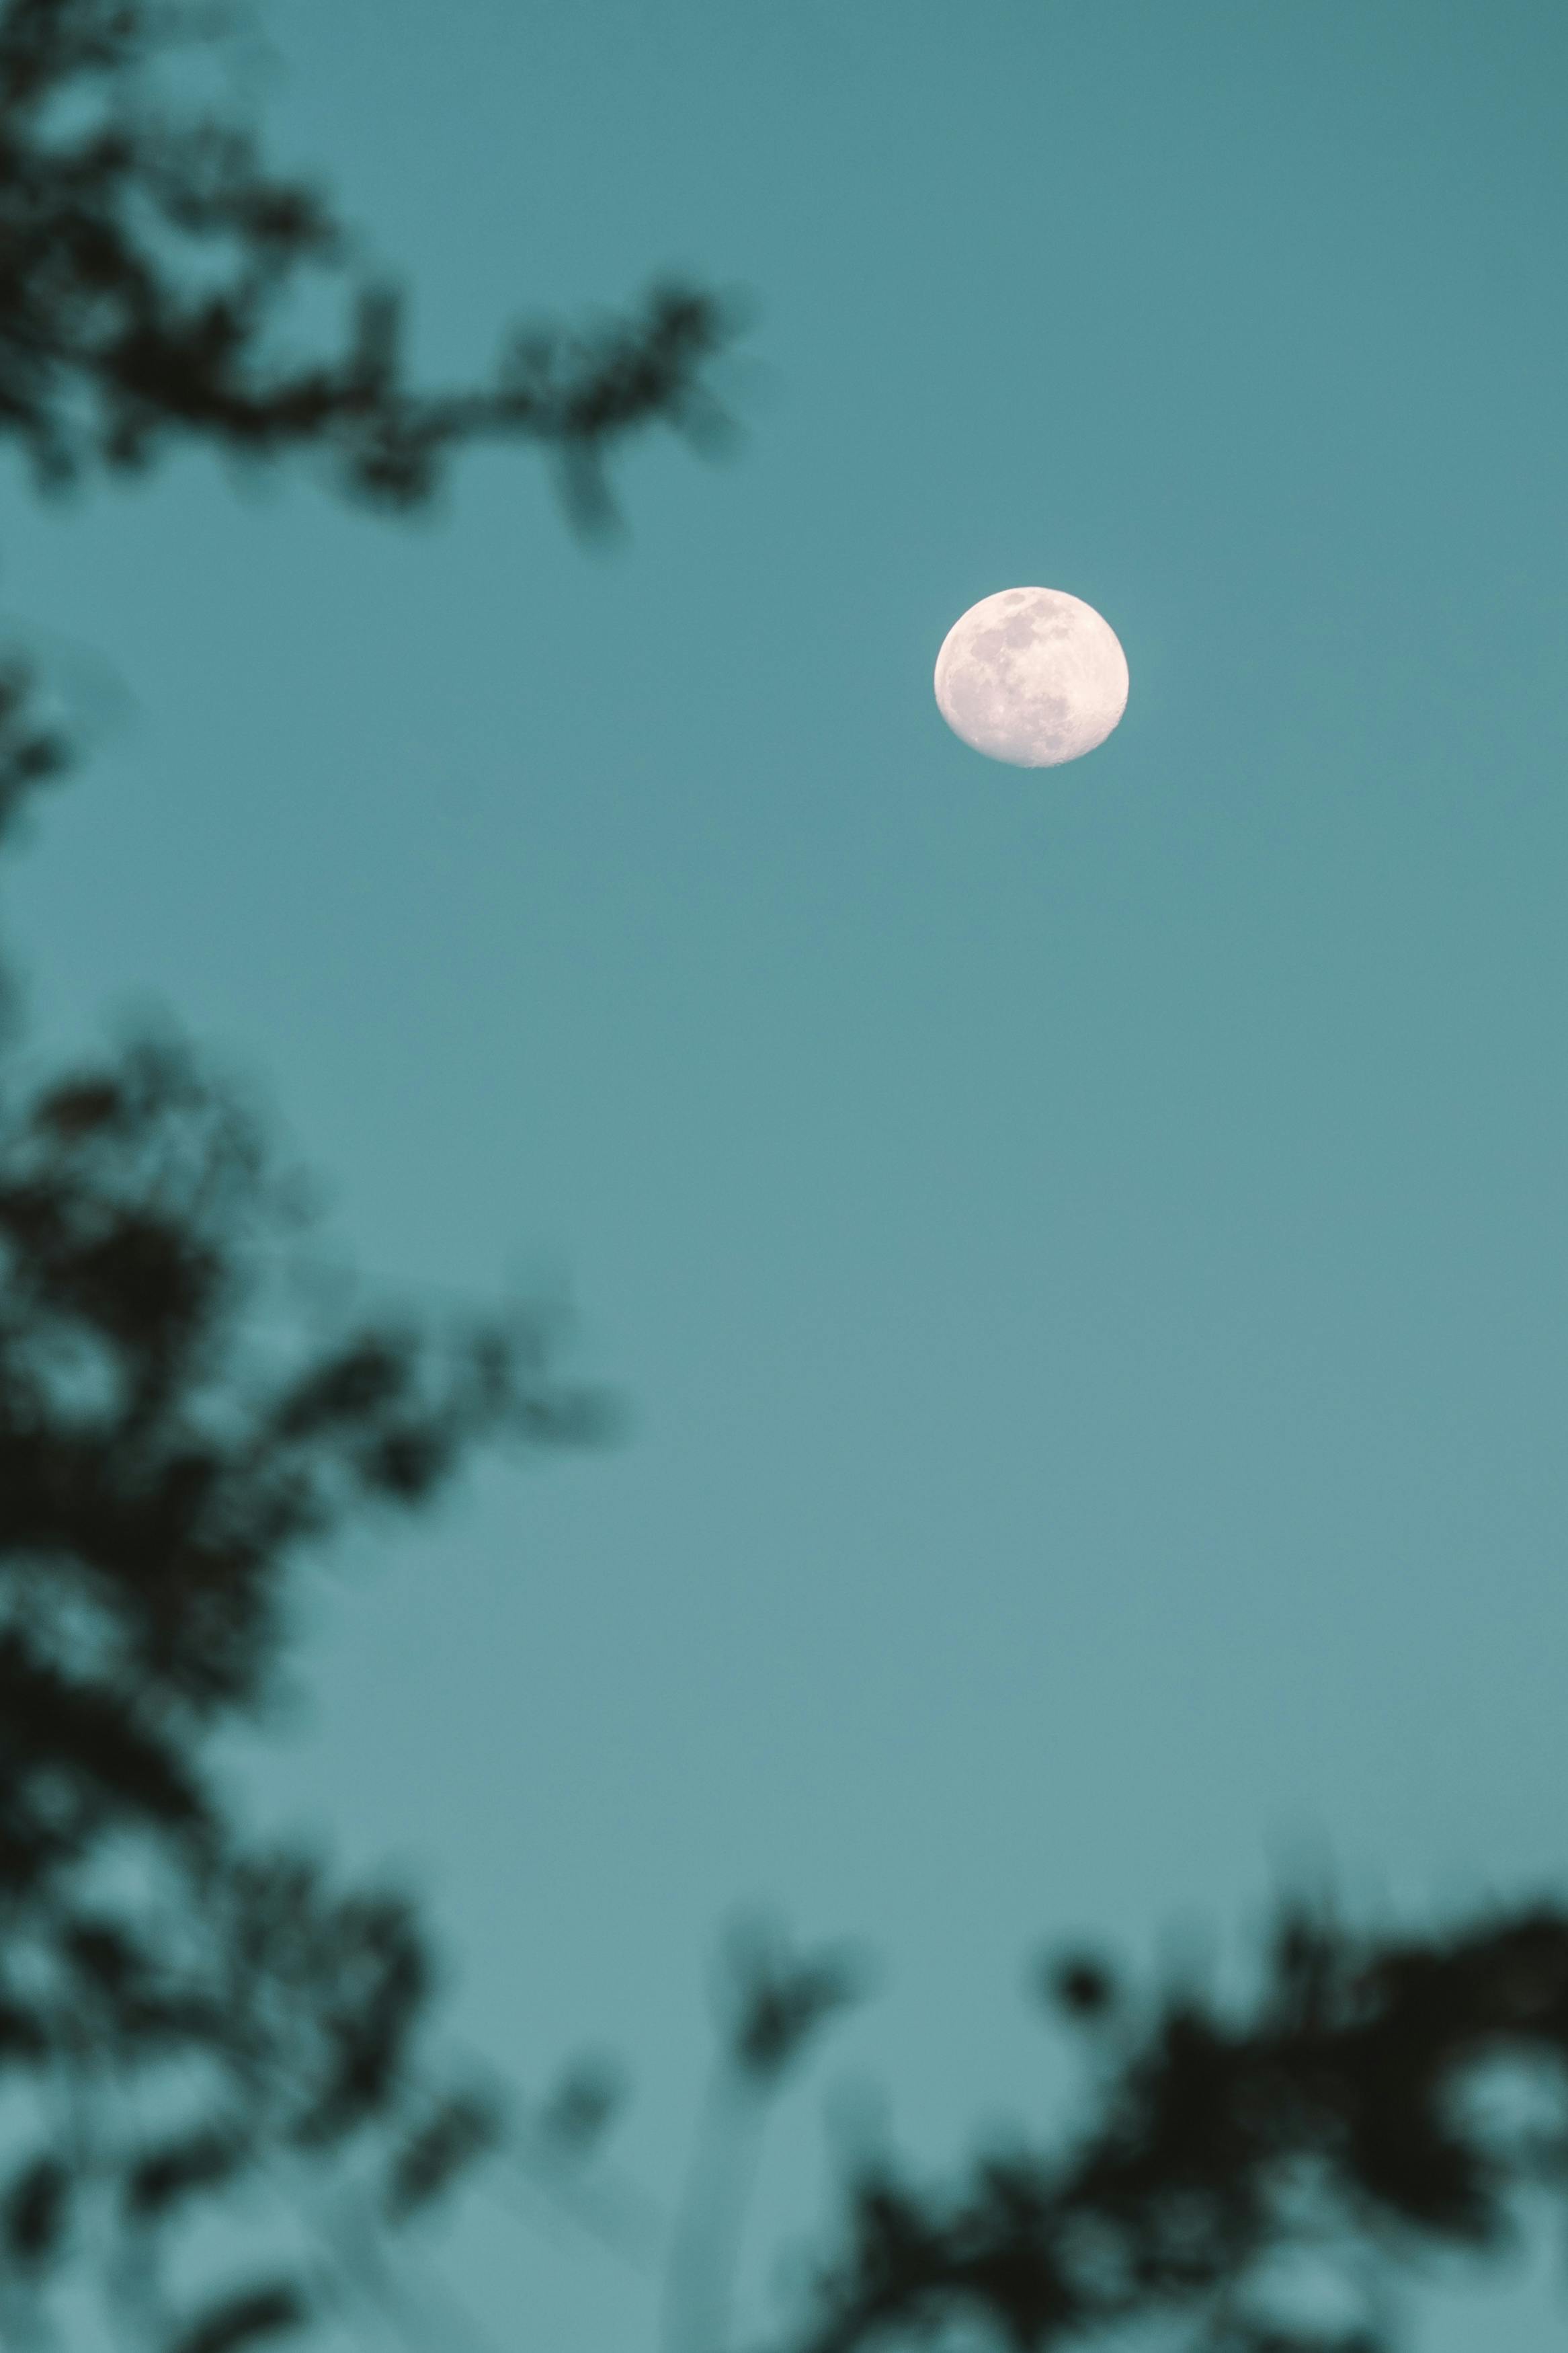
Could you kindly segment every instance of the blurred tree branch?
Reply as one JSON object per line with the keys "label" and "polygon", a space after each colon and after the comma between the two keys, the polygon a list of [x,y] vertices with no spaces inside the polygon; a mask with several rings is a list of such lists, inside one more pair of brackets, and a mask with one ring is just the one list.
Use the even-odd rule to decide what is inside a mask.
{"label": "blurred tree branch", "polygon": [[[592,529],[612,515],[605,462],[629,435],[661,422],[700,448],[719,447],[730,426],[705,373],[741,324],[735,304],[684,285],[656,286],[630,316],[587,331],[514,328],[489,384],[441,392],[419,389],[407,375],[403,294],[353,264],[353,240],[321,190],[268,170],[253,133],[235,121],[156,98],[150,69],[171,49],[211,39],[211,17],[141,0],[7,0],[0,13],[0,430],[22,448],[42,486],[65,487],[94,470],[142,470],[174,442],[200,441],[251,463],[312,455],[348,495],[398,511],[427,501],[457,450],[481,441],[531,442],[554,457],[574,518]],[[324,273],[344,280],[348,320],[337,352],[301,363],[281,355],[279,335],[304,281]]]}
{"label": "blurred tree branch", "polygon": [[[112,2247],[106,2275],[136,2274],[141,2309],[163,2313],[158,2259],[201,2203],[235,2198],[280,2155],[309,2169],[346,2167],[369,2186],[390,2228],[426,2209],[501,2129],[499,2108],[478,2084],[441,2084],[417,2055],[433,1968],[414,1913],[391,1893],[336,1890],[312,1858],[249,1846],[208,1764],[213,1733],[264,1698],[285,1638],[294,1567],[368,1511],[408,1514],[440,1494],[479,1442],[501,1437],[531,1447],[589,1442],[605,1427],[605,1401],[560,1377],[552,1331],[524,1312],[435,1324],[374,1314],[301,1316],[287,1275],[300,1245],[297,1212],[255,1124],[177,1044],[143,1039],[0,1108],[0,2144],[12,2167],[0,2194],[0,2308],[37,2314],[70,2261],[91,2242]],[[291,2274],[223,2307],[212,2344],[247,2344],[311,2308],[308,2285]]]}
{"label": "blurred tree branch", "polygon": [[[194,2284],[174,2260],[204,2213],[251,2211],[258,2189],[289,2179],[318,2212],[349,2197],[374,2236],[406,2229],[505,2129],[504,2103],[426,2059],[422,2029],[436,1973],[417,1918],[393,1891],[337,1888],[319,1859],[250,1842],[212,1767],[215,1737],[266,1698],[289,1630],[289,1592],[301,1564],[368,1514],[406,1517],[443,1493],[480,1443],[574,1446],[605,1434],[607,1401],[560,1374],[558,1330],[531,1310],[437,1319],[302,1304],[300,1213],[260,1125],[182,1043],[151,1036],[42,1082],[24,1078],[12,1020],[0,1069],[0,2340],[33,2339],[60,2298],[96,2280],[104,2319],[168,2353],[233,2353],[319,2316],[332,2293],[319,2253],[275,2214],[263,2268]],[[401,511],[430,499],[454,453],[483,438],[532,442],[555,458],[579,522],[605,520],[608,454],[655,421],[710,443],[723,421],[702,375],[730,330],[721,305],[689,290],[657,290],[637,316],[588,334],[516,332],[490,385],[437,395],[409,381],[398,293],[354,270],[350,238],[321,194],[270,173],[248,131],[153,94],[153,65],[214,32],[210,19],[132,0],[5,0],[0,10],[0,425],[46,490],[149,467],[170,447],[198,441],[252,465],[310,457],[347,495]],[[0,836],[72,755],[26,661],[0,665]],[[335,354],[300,363],[280,350],[291,304],[310,274],[344,280],[349,325]]]}
{"label": "blurred tree branch", "polygon": [[[862,2168],[846,2186],[843,2238],[817,2277],[812,2313],[788,2340],[790,2353],[848,2353],[973,2335],[1023,2353],[1095,2344],[1140,2324],[1206,2353],[1387,2353],[1401,2341],[1398,2289],[1436,2255],[1495,2261],[1516,2245],[1521,2193],[1568,2185],[1568,1910],[1542,1904],[1423,1936],[1357,1935],[1324,1910],[1282,1906],[1257,1996],[1240,2011],[1181,1983],[1136,2003],[1099,1960],[1068,1956],[1048,1976],[1052,1999],[1090,2042],[1097,2062],[1090,2125],[1076,2140],[992,2147],[944,2187],[921,2186],[885,2159]],[[1280,2285],[1292,2258],[1307,2276]],[[1496,2099],[1500,2069],[1514,2078]]]}
{"label": "blurred tree branch", "polygon": [[764,2126],[772,2105],[811,2053],[826,2027],[864,1995],[869,1976],[862,1957],[843,1947],[797,1953],[773,1921],[756,1916],[737,1923],[721,1947],[716,1989],[718,2030],[715,2063],[700,2121],[689,2173],[666,2256],[662,2331],[664,2353],[727,2353],[732,2332],[731,2306],[746,2211],[752,2198]]}

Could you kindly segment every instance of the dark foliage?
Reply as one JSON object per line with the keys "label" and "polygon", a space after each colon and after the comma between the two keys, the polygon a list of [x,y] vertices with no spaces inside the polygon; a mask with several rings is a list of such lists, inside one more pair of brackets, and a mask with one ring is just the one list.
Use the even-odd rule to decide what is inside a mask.
{"label": "dark foliage", "polygon": [[[172,50],[205,37],[202,18],[141,0],[7,0],[0,12],[0,431],[21,445],[43,484],[66,485],[91,468],[142,470],[172,443],[199,440],[250,462],[302,453],[322,461],[349,493],[395,510],[426,501],[454,450],[485,439],[534,442],[554,454],[574,516],[590,527],[610,517],[605,459],[629,433],[662,421],[701,447],[721,439],[727,423],[703,372],[734,331],[732,307],[689,287],[657,287],[636,315],[582,333],[532,326],[511,332],[489,383],[440,393],[418,389],[407,379],[401,295],[354,263],[352,240],[321,191],[268,171],[252,133],[237,122],[157,99],[153,69]],[[325,270],[346,278],[348,321],[340,350],[305,362],[286,357],[280,343],[301,283]]]}
{"label": "dark foliage", "polygon": [[758,1919],[740,1926],[725,1942],[719,1985],[720,2043],[722,2065],[738,2088],[765,2094],[776,2089],[803,2059],[825,2026],[865,1995],[868,1975],[862,1957],[842,1947],[803,1955],[791,1949],[773,1923]]}
{"label": "dark foliage", "polygon": [[[416,2044],[432,1974],[419,1926],[402,1900],[374,1891],[338,1892],[310,1858],[247,1849],[206,1763],[212,1733],[264,1697],[286,1629],[289,1577],[299,1562],[367,1510],[407,1514],[440,1493],[478,1440],[571,1443],[600,1427],[599,1401],[555,1376],[548,1332],[523,1315],[438,1327],[376,1315],[332,1322],[290,1289],[298,1222],[253,1124],[177,1046],[148,1041],[0,1105],[0,2107],[15,2167],[0,2201],[6,2302],[36,2305],[83,2246],[112,2244],[109,2275],[131,2277],[161,2340],[176,2326],[158,2292],[158,2252],[174,2224],[285,2165],[302,2185],[326,2164],[349,2172],[381,2212],[400,2221],[433,2200],[497,2128],[488,2095],[427,2080]],[[293,2278],[226,2302],[174,2341],[238,2346],[310,2308],[307,2284]]]}
{"label": "dark foliage", "polygon": [[[500,2106],[487,2086],[443,2082],[420,2055],[433,1968],[417,1919],[395,1893],[335,1886],[317,1858],[250,1845],[212,1765],[215,1739],[269,1694],[300,1566],[366,1514],[408,1515],[441,1493],[481,1441],[558,1447],[601,1432],[603,1401],[559,1378],[550,1322],[524,1313],[433,1319],[363,1312],[314,1280],[296,1197],[272,1164],[262,1128],[180,1043],[147,1037],[53,1079],[26,1079],[12,1022],[0,1051],[0,2341],[31,2340],[66,2285],[78,2316],[90,2279],[118,2334],[187,2353],[226,2353],[300,2327],[319,2307],[334,2260],[321,2185],[363,2241],[427,2209],[500,2131]],[[154,70],[205,37],[200,19],[130,0],[5,0],[0,6],[0,424],[47,486],[146,466],[172,443],[196,440],[257,464],[297,453],[323,460],[341,489],[398,508],[429,496],[450,453],[480,437],[532,439],[554,451],[583,518],[604,512],[604,459],[625,434],[659,417],[699,438],[716,421],[700,372],[724,332],[717,306],[693,293],[658,293],[641,319],[589,338],[516,337],[490,388],[436,397],[407,383],[395,293],[354,275],[349,239],[321,195],[268,173],[250,134],[155,91]],[[69,757],[26,662],[0,664],[0,836]],[[339,356],[300,364],[279,355],[289,302],[305,271],[347,273],[353,324]],[[237,2242],[210,2218],[244,2211],[248,2240],[264,2212],[273,2267],[225,2279]],[[206,2281],[168,2259],[205,2216]]]}
{"label": "dark foliage", "polygon": [[68,745],[63,733],[40,714],[35,677],[27,663],[14,658],[0,660],[0,841],[5,839],[37,787],[63,775],[69,764]]}
{"label": "dark foliage", "polygon": [[[1090,2036],[1099,2071],[1092,2124],[1075,2143],[993,2150],[950,2189],[921,2188],[885,2163],[862,2170],[847,2187],[845,2242],[818,2280],[812,2319],[794,2341],[794,2353],[829,2353],[971,2332],[1027,2352],[1098,2341],[1111,2328],[1158,2322],[1209,2353],[1380,2353],[1394,2342],[1388,2310],[1400,2274],[1435,2254],[1495,2256],[1512,2245],[1519,2192],[1568,2181],[1568,1910],[1545,1905],[1426,1937],[1360,1936],[1324,1915],[1288,1908],[1279,1920],[1260,1993],[1240,2012],[1186,1987],[1135,2007],[1100,1963],[1071,1957],[1049,1973],[1054,2000],[1077,2030]],[[1341,2325],[1309,2324],[1277,2286],[1282,2257],[1307,2266],[1309,2294],[1353,2307]],[[1502,2066],[1521,2072],[1540,2100],[1487,2100]]]}

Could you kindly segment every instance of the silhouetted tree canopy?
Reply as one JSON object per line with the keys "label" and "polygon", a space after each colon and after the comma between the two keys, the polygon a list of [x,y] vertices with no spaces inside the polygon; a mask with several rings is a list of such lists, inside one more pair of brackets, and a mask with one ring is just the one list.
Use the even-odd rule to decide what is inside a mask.
{"label": "silhouetted tree canopy", "polygon": [[[428,498],[453,452],[480,439],[535,442],[554,455],[578,519],[599,522],[609,512],[604,461],[619,440],[658,421],[706,446],[721,438],[726,421],[703,371],[734,330],[731,306],[688,286],[656,287],[635,315],[583,333],[535,326],[512,330],[489,383],[437,392],[416,387],[406,374],[400,291],[355,265],[352,239],[321,191],[268,171],[251,132],[233,121],[159,97],[153,69],[172,50],[211,37],[209,16],[142,0],[7,0],[0,15],[0,431],[20,443],[43,484],[68,484],[92,468],[142,469],[174,441],[197,439],[250,461],[305,453],[326,462],[342,489],[378,504],[406,509]],[[323,271],[345,278],[349,320],[340,350],[308,361],[287,358],[280,339],[302,280]]]}
{"label": "silhouetted tree canopy", "polygon": [[1208,2353],[1380,2353],[1404,2342],[1398,2286],[1438,2257],[1497,2257],[1517,2244],[1521,2192],[1568,2186],[1568,1910],[1537,1905],[1423,1936],[1359,1934],[1322,1909],[1280,1906],[1261,1984],[1251,2002],[1226,2004],[1188,1984],[1167,1985],[1137,2000],[1100,1960],[1070,1956],[1048,1972],[1049,2000],[1089,2044],[1093,2089],[1089,2123],[1079,2135],[998,2146],[937,2189],[909,2179],[886,2159],[863,2167],[847,2187],[842,2243],[817,2276],[812,2314],[791,2341],[791,2353],[862,2353],[868,2348],[973,2337],[1026,2353],[1105,2342],[1137,2323],[1163,2333],[1113,2341],[1187,2345]]}
{"label": "silhouetted tree canopy", "polygon": [[[68,2288],[78,2316],[89,2284],[115,2331],[178,2353],[231,2353],[314,2317],[357,2276],[353,2252],[319,2244],[328,2214],[360,2244],[426,2209],[499,2129],[494,2090],[440,2078],[422,2059],[419,2031],[434,1974],[420,1924],[395,1893],[336,1885],[319,1857],[253,1845],[211,1763],[217,1736],[266,1699],[289,1632],[290,1586],[302,1562],[366,1515],[408,1516],[441,1493],[480,1442],[556,1448],[599,1433],[604,1399],[562,1378],[551,1322],[529,1312],[436,1318],[369,1311],[317,1281],[295,1186],[277,1168],[261,1123],[174,1037],[142,1037],[53,1076],[30,1074],[13,1023],[0,1051],[0,2341],[31,2341]],[[657,290],[637,318],[588,335],[516,332],[490,385],[437,395],[408,381],[395,290],[366,279],[326,197],[267,170],[252,133],[157,87],[153,69],[214,29],[197,15],[122,0],[8,0],[0,10],[0,423],[46,488],[147,467],[170,445],[200,441],[252,463],[310,457],[349,494],[400,509],[429,497],[454,451],[482,438],[536,442],[559,460],[580,521],[604,516],[605,457],[626,434],[660,419],[700,440],[721,422],[700,373],[728,332],[719,304],[693,291]],[[0,839],[71,753],[26,660],[0,663]],[[205,2280],[166,2260],[196,2220],[267,2190],[266,2263],[232,2246]],[[345,278],[350,325],[337,353],[300,362],[285,353],[290,302],[307,271]],[[536,2162],[551,2148],[549,2118],[531,2128]]]}
{"label": "silhouetted tree canopy", "polygon": [[339,1890],[313,1857],[249,1846],[208,1763],[215,1732],[264,1698],[288,1631],[290,1579],[300,1563],[367,1513],[405,1516],[439,1493],[481,1440],[557,1446],[593,1438],[604,1419],[600,1398],[558,1376],[549,1328],[524,1314],[437,1322],[327,1306],[306,1273],[297,1211],[254,1123],[178,1043],[147,1039],[0,1100],[0,2332],[21,2327],[89,2245],[121,2323],[134,2312],[156,2344],[238,2346],[306,2315],[317,2302],[308,2273],[245,2290],[239,2303],[194,2318],[165,2293],[160,2251],[195,2205],[287,2170],[298,2198],[326,2165],[347,2170],[373,2213],[402,2222],[494,2135],[495,2105],[479,2086],[437,2084],[417,2059],[416,2032],[433,1972],[407,1905],[378,1890]]}

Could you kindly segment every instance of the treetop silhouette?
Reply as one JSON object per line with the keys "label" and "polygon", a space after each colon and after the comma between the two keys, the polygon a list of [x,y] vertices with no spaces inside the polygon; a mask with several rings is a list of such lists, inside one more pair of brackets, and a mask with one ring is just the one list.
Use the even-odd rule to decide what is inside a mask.
{"label": "treetop silhouette", "polygon": [[[676,283],[656,287],[631,316],[585,332],[528,325],[510,332],[489,383],[437,392],[416,387],[406,373],[402,292],[355,263],[353,241],[321,190],[270,172],[247,127],[157,98],[150,69],[171,48],[212,37],[211,15],[131,0],[9,0],[0,16],[0,430],[22,447],[42,485],[62,487],[95,469],[142,470],[175,441],[200,441],[253,463],[310,454],[348,494],[397,511],[428,501],[454,453],[480,440],[533,443],[553,456],[574,518],[592,528],[612,516],[605,461],[627,436],[661,422],[702,448],[721,443],[729,422],[704,374],[739,325],[734,304]],[[348,314],[341,348],[322,358],[291,362],[278,348],[291,301],[312,272],[344,280]]]}

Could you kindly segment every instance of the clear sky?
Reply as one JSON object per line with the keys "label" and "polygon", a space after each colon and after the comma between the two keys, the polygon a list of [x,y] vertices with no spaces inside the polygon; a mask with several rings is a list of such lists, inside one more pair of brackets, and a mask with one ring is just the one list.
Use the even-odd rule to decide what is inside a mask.
{"label": "clear sky", "polygon": [[[623,472],[633,535],[607,558],[574,546],[526,459],[469,463],[444,515],[410,530],[345,512],[307,482],[255,497],[187,459],[149,489],[44,515],[6,491],[5,606],[112,669],[132,708],[92,770],[48,808],[3,891],[51,1039],[152,997],[264,1081],[367,1266],[437,1295],[538,1272],[571,1284],[584,1363],[631,1398],[635,1434],[615,1458],[484,1476],[424,1539],[355,1564],[316,1610],[311,1704],[257,1779],[261,1801],[431,1890],[463,1967],[455,2021],[530,2082],[584,2038],[624,2048],[645,2089],[627,2148],[660,2181],[683,2146],[701,2063],[703,1957],[736,1901],[771,1899],[804,1934],[858,1930],[886,1956],[886,1989],[799,2102],[766,2184],[758,2249],[805,2203],[823,2091],[847,2069],[886,2081],[897,2130],[933,2158],[1056,2079],[1017,1988],[1038,1939],[1088,1928],[1147,1958],[1186,1923],[1241,1939],[1282,1871],[1331,1862],[1359,1902],[1425,1909],[1568,1878],[1564,988],[1568,16],[1556,0],[275,0],[272,121],[417,286],[420,353],[432,375],[479,369],[508,314],[618,302],[667,266],[756,292],[759,322],[731,381],[748,440],[719,468],[651,444]],[[1133,685],[1121,730],[1083,763],[1034,775],[982,761],[942,726],[930,670],[947,627],[981,595],[1037,581],[1088,598],[1121,637]],[[565,2352],[642,2340],[642,2295],[572,2252],[497,2238],[476,2262],[475,2300]]]}

